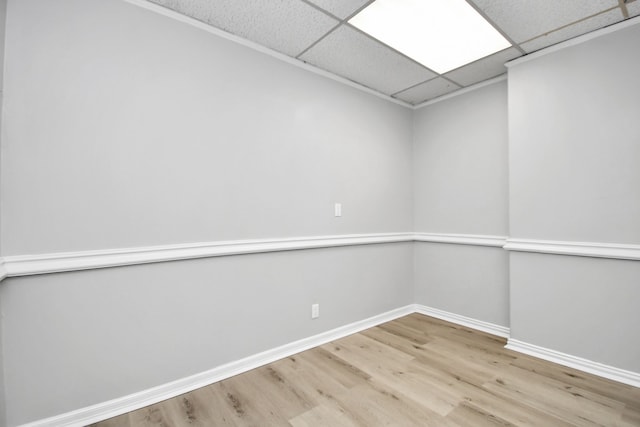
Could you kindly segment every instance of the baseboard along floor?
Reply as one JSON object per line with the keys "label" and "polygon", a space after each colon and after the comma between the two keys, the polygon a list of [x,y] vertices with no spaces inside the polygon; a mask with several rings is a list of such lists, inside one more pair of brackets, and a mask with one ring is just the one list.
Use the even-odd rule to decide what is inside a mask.
{"label": "baseboard along floor", "polygon": [[137,427],[152,424],[177,426],[212,425],[220,426],[277,425],[307,426],[322,425],[420,425],[424,426],[501,425],[570,425],[637,426],[640,419],[640,389],[504,348],[505,338],[415,312],[284,358],[252,370],[155,404],[97,423],[93,427]]}

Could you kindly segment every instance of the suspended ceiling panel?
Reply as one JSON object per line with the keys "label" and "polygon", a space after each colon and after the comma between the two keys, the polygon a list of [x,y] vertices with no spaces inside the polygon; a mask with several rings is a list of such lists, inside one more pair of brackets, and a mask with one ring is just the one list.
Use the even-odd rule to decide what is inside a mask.
{"label": "suspended ceiling panel", "polygon": [[442,76],[349,25],[347,20],[375,0],[148,0],[151,2],[308,63],[369,88],[412,104],[417,104],[505,73],[504,63],[520,56],[613,24],[640,14],[640,0],[633,0],[626,4],[618,0],[466,0],[473,6],[513,43],[512,47],[449,72]]}
{"label": "suspended ceiling panel", "polygon": [[299,0],[279,0],[275,1],[255,0],[153,0],[153,2],[233,34],[294,57],[299,54],[311,44],[337,25],[339,21],[308,4]]}
{"label": "suspended ceiling panel", "polygon": [[461,88],[458,85],[441,77],[436,78],[420,84],[399,93],[394,96],[411,104],[417,104],[426,99],[432,99],[452,92]]}
{"label": "suspended ceiling panel", "polygon": [[382,45],[370,37],[351,27],[345,25],[334,31],[302,55],[300,59],[326,70],[362,84],[385,94],[390,95],[408,87],[435,77],[435,73],[400,54]]}
{"label": "suspended ceiling panel", "polygon": [[371,2],[371,0],[309,0],[310,3],[314,4],[341,19],[345,19],[353,14],[365,5]]}
{"label": "suspended ceiling panel", "polygon": [[549,33],[536,38],[520,45],[527,53],[529,53],[575,37],[600,28],[610,25],[619,21],[622,16],[622,12],[618,7],[608,12],[603,13],[564,28]]}
{"label": "suspended ceiling panel", "polygon": [[472,0],[476,5],[500,28],[516,43],[524,42],[545,33],[586,18],[610,8],[618,6],[618,0]]}
{"label": "suspended ceiling panel", "polygon": [[507,72],[506,68],[503,64],[522,55],[518,49],[512,47],[499,52],[447,73],[443,76],[463,86],[471,85],[481,81],[496,77]]}
{"label": "suspended ceiling panel", "polygon": [[632,17],[640,15],[640,0],[635,0],[632,2],[627,4],[626,6],[630,17]]}

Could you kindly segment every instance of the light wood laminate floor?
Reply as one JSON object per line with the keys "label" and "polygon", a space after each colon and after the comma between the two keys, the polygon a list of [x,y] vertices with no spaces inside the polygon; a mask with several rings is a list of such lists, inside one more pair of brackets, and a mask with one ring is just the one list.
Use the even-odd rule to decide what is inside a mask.
{"label": "light wood laminate floor", "polygon": [[95,424],[94,427],[185,426],[432,426],[442,427],[463,426],[640,426],[640,389],[618,383],[504,349],[504,339],[419,314],[412,314],[160,403]]}

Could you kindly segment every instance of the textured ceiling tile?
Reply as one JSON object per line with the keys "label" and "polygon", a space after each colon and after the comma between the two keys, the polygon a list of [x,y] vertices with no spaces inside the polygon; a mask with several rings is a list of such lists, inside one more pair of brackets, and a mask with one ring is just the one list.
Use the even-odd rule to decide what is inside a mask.
{"label": "textured ceiling tile", "polygon": [[460,87],[450,82],[443,78],[439,77],[394,95],[394,97],[415,105],[428,100],[441,96],[459,89]]}
{"label": "textured ceiling tile", "polygon": [[505,62],[506,62],[521,56],[520,51],[512,47],[499,52],[476,61],[445,74],[445,76],[458,83],[464,86],[468,86],[497,76],[506,72]]}
{"label": "textured ceiling tile", "polygon": [[370,0],[307,0],[334,15],[342,19],[344,19],[348,17],[354,12],[367,3]]}
{"label": "textured ceiling tile", "polygon": [[561,42],[584,34],[615,23],[621,21],[623,17],[621,10],[617,8],[611,11],[601,14],[589,19],[540,37],[520,45],[527,53],[529,53]]}
{"label": "textured ceiling tile", "polygon": [[492,21],[517,43],[523,42],[607,9],[618,5],[618,0],[488,0],[472,0]]}
{"label": "textured ceiling tile", "polygon": [[627,8],[630,17],[634,17],[635,16],[640,15],[640,0],[636,0],[631,3],[627,3]]}
{"label": "textured ceiling tile", "polygon": [[321,41],[299,58],[318,67],[341,76],[388,95],[431,78],[436,75],[432,72],[350,27],[344,24]]}
{"label": "textured ceiling tile", "polygon": [[296,56],[335,26],[339,22],[311,6],[299,0],[279,0],[275,1],[251,0],[151,0],[153,2],[241,37],[255,42],[291,56]]}

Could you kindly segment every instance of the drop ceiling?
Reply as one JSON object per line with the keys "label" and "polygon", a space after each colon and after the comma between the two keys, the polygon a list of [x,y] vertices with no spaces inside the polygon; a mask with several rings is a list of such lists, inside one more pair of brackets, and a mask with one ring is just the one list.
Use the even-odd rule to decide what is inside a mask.
{"label": "drop ceiling", "polygon": [[154,3],[227,32],[251,41],[349,80],[383,94],[413,105],[419,104],[505,73],[505,62],[575,37],[613,24],[640,14],[640,0],[504,0],[467,0],[469,4],[487,19],[512,45],[508,48],[440,75],[384,44],[349,24],[348,20],[370,4],[373,0],[148,0]]}

